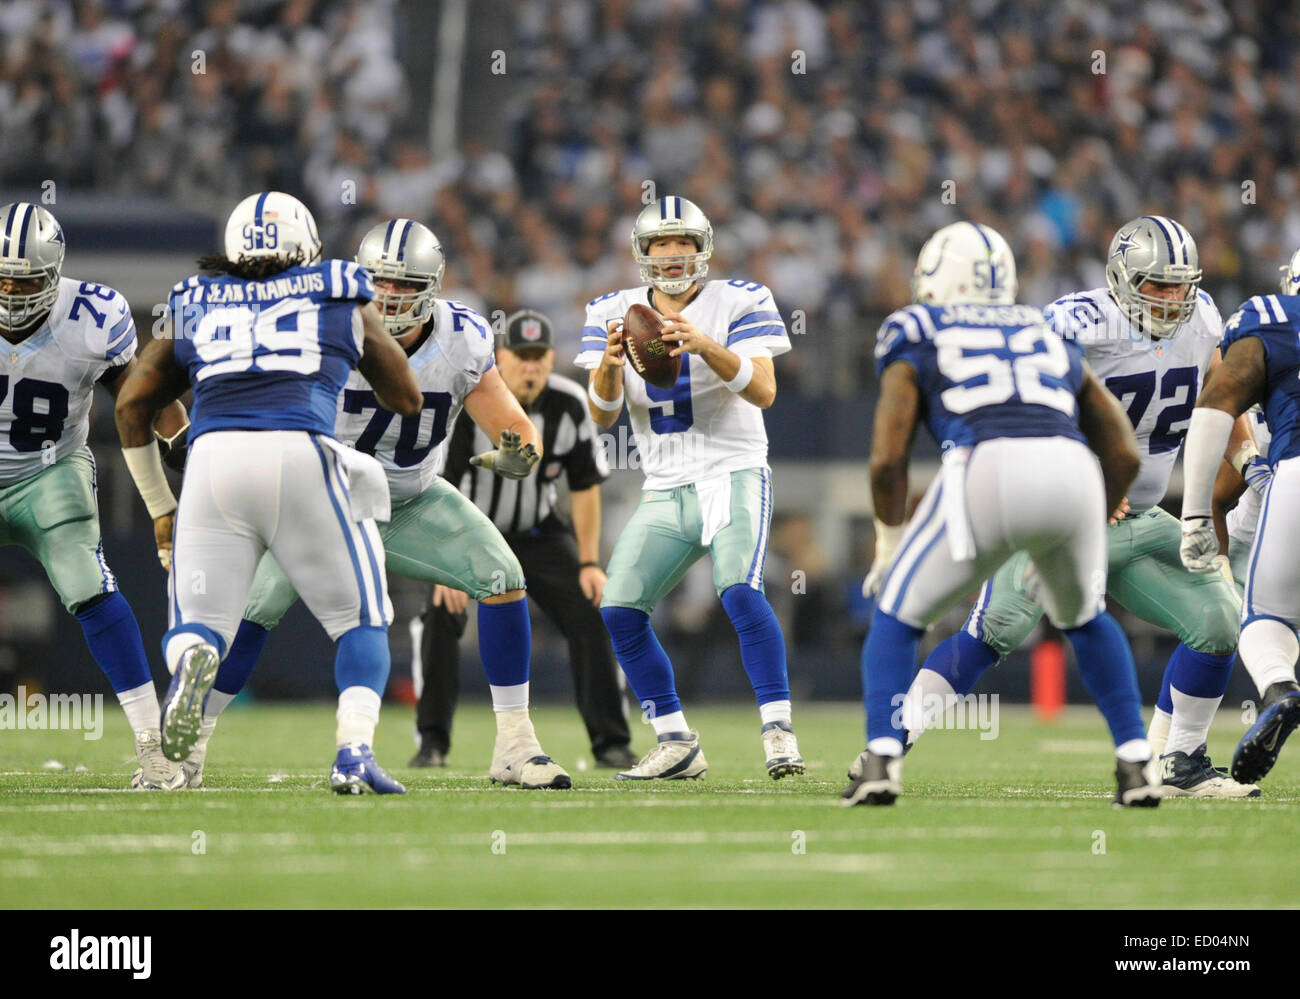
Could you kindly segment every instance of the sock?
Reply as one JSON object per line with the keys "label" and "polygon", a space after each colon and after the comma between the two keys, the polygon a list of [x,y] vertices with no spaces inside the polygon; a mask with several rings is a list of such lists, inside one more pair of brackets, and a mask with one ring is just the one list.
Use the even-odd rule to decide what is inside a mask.
{"label": "sock", "polygon": [[1165,711],[1158,706],[1154,710],[1147,734],[1147,738],[1154,758],[1164,754],[1172,719],[1172,712]]}
{"label": "sock", "polygon": [[1230,677],[1234,654],[1215,655],[1196,651],[1181,642],[1171,657],[1166,669],[1172,702],[1172,721],[1164,753],[1180,752],[1192,754],[1206,739]]}
{"label": "sock", "polygon": [[683,712],[679,710],[664,715],[656,714],[650,720],[657,736],[666,734],[690,731]]}
{"label": "sock", "polygon": [[[681,711],[681,706],[675,687],[675,680],[671,664],[651,627],[648,614],[642,611],[625,607],[606,607],[601,609],[601,615],[610,634],[613,647],[620,664],[642,708],[649,716],[653,724],[658,719]],[[656,723],[656,732],[661,731]]]}
{"label": "sock", "polygon": [[[379,694],[369,686],[349,686],[341,690],[338,700],[336,736],[336,742],[339,747],[354,743],[373,746],[374,734],[379,716],[381,699]],[[386,629],[374,628],[380,632]]]}
{"label": "sock", "polygon": [[923,632],[878,609],[874,616],[862,653],[861,666],[869,748],[873,739],[890,738],[898,741],[898,751],[886,755],[901,754],[902,726],[902,703],[916,664],[919,642]]}
{"label": "sock", "polygon": [[1117,746],[1115,752],[1117,759],[1131,763],[1145,763],[1153,757],[1150,746],[1146,739],[1132,739]]}
{"label": "sock", "polygon": [[1133,740],[1145,739],[1145,729],[1141,715],[1141,701],[1137,683],[1135,666],[1129,644],[1117,622],[1108,612],[1103,611],[1088,623],[1065,631],[1074,649],[1080,675],[1106,721],[1115,745],[1119,747]]}
{"label": "sock", "polygon": [[197,644],[208,643],[217,650],[219,657],[224,658],[227,647],[225,639],[204,625],[193,623],[186,623],[165,633],[162,640],[164,659],[169,674],[174,675],[185,652]]}
{"label": "sock", "polygon": [[524,705],[527,705],[526,687],[529,681],[529,667],[531,651],[531,628],[526,598],[515,601],[495,604],[479,603],[477,618],[481,659],[490,687],[525,687]]}
{"label": "sock", "polygon": [[918,672],[903,701],[901,723],[907,734],[907,741],[909,745],[915,742],[923,732],[933,725],[953,699],[959,696],[947,677],[927,667],[923,666]]}
{"label": "sock", "polygon": [[999,653],[984,642],[961,630],[943,642],[932,651],[922,666],[922,670],[933,672],[947,681],[953,693],[963,697],[971,691],[985,671],[1000,660]]}
{"label": "sock", "polygon": [[506,686],[489,684],[489,689],[492,700],[494,712],[502,713],[522,710],[526,712],[529,706],[530,696],[530,682]]}
{"label": "sock", "polygon": [[386,628],[377,626],[359,626],[349,630],[339,637],[336,650],[335,671],[336,684],[341,693],[352,687],[368,687],[379,699],[385,689],[391,664]]}
{"label": "sock", "polygon": [[160,708],[154,683],[151,678],[148,682],[134,688],[117,692],[117,697],[132,729],[136,733],[147,731],[157,732],[160,728]]}
{"label": "sock", "polygon": [[881,737],[869,740],[867,747],[868,751],[879,756],[898,757],[902,755],[903,749],[901,741],[892,737]]}
{"label": "sock", "polygon": [[270,631],[246,619],[241,621],[229,651],[219,668],[213,687],[213,692],[220,691],[233,696],[241,691],[261,655],[269,636]]}
{"label": "sock", "polygon": [[237,695],[220,691],[214,688],[208,695],[205,701],[203,709],[204,719],[211,718],[216,719],[234,700]]}
{"label": "sock", "polygon": [[792,711],[790,699],[770,701],[760,705],[760,714],[761,724],[765,726],[774,722],[781,722],[792,726]]}
{"label": "sock", "polygon": [[152,684],[152,678],[138,625],[130,607],[120,592],[115,591],[77,611],[75,615],[82,629],[91,654],[107,677],[115,693],[137,690],[145,684]]}
{"label": "sock", "polygon": [[760,707],[768,701],[790,700],[785,643],[779,623],[764,594],[744,584],[730,586],[722,595],[721,602],[737,633],[743,666],[749,677]]}
{"label": "sock", "polygon": [[1244,665],[1261,695],[1274,683],[1296,681],[1296,660],[1300,652],[1300,646],[1295,631],[1279,620],[1268,618],[1256,618],[1247,623],[1240,633],[1238,652]]}

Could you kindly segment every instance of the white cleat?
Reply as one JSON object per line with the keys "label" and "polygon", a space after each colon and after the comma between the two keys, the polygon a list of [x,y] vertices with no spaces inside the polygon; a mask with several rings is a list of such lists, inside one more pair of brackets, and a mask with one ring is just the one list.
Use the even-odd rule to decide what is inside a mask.
{"label": "white cleat", "polygon": [[1193,753],[1174,752],[1163,755],[1159,760],[1161,780],[1165,797],[1185,796],[1203,798],[1232,799],[1259,797],[1261,792],[1257,785],[1237,782],[1228,774],[1215,768],[1208,757],[1206,744],[1202,743]]}
{"label": "white cleat", "polygon": [[845,806],[865,805],[891,805],[902,794],[902,756],[895,757],[879,755],[865,750],[849,769],[853,782],[841,793],[841,804]]}
{"label": "white cleat", "polygon": [[777,721],[764,725],[762,729],[762,738],[765,754],[767,772],[772,779],[778,780],[785,776],[805,773],[805,763],[800,754],[796,738],[789,723]]}
{"label": "white cleat", "polygon": [[131,787],[137,790],[154,790],[173,791],[186,789],[187,783],[186,777],[178,764],[167,759],[162,753],[160,734],[156,731],[144,731],[136,734],[136,753],[140,766],[132,776]]}
{"label": "white cleat", "polygon": [[180,766],[186,778],[188,790],[198,790],[202,785],[207,743],[201,740],[190,753],[188,757],[181,762]]}
{"label": "white cleat", "polygon": [[531,720],[524,711],[521,718],[498,730],[489,776],[492,783],[519,787],[526,790],[541,789],[570,789],[573,783],[567,772],[544,753],[536,737]]}
{"label": "white cleat", "polygon": [[658,744],[634,767],[615,776],[615,780],[630,781],[685,779],[700,779],[707,773],[708,764],[700,748],[698,733],[688,732],[665,733],[658,735]]}
{"label": "white cleat", "polygon": [[205,641],[188,648],[181,656],[163,705],[161,730],[163,754],[169,759],[179,762],[186,758],[200,738],[204,704],[216,678],[220,663],[220,655],[214,646]]}

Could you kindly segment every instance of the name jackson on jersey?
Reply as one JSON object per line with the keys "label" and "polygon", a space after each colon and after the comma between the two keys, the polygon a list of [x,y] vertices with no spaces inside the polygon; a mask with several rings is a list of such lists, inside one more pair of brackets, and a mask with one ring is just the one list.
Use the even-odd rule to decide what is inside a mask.
{"label": "name jackson on jersey", "polygon": [[[761,410],[728,389],[720,377],[697,357],[683,352],[680,376],[670,389],[660,389],[648,383],[628,364],[623,369],[625,399],[646,477],[646,490],[666,489],[689,484],[709,474],[766,467],[768,442]],[[770,290],[762,284],[738,279],[704,281],[698,294],[679,311],[707,336],[739,356],[774,358],[790,350],[789,336]],[[574,363],[591,370],[600,365],[610,329],[620,323],[633,303],[654,305],[650,284],[609,293],[588,303],[581,350]]]}

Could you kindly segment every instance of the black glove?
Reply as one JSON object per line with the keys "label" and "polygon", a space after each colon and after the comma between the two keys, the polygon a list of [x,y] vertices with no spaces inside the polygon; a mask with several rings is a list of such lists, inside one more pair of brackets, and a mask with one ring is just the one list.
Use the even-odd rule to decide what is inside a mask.
{"label": "black glove", "polygon": [[175,435],[169,439],[158,437],[162,460],[166,466],[179,473],[183,471],[186,464],[189,422]]}

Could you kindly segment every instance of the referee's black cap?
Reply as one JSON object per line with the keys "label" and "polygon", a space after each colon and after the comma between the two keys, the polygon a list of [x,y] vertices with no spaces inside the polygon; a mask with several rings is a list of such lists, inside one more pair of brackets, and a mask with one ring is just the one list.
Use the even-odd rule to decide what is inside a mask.
{"label": "referee's black cap", "polygon": [[505,332],[500,339],[499,346],[512,350],[541,347],[552,349],[554,345],[552,322],[546,316],[537,311],[524,309],[516,312],[507,318]]}

